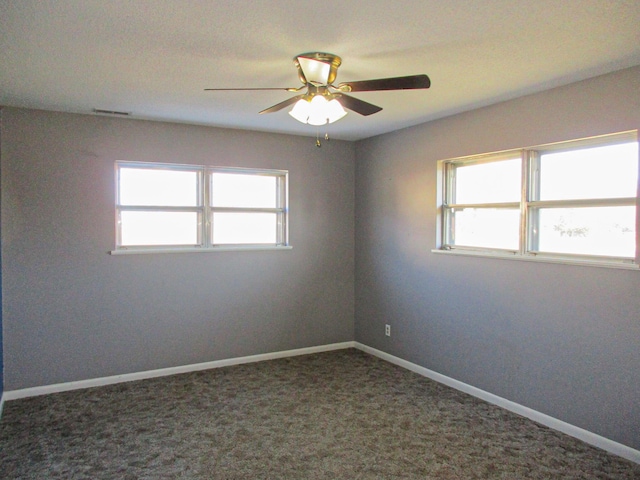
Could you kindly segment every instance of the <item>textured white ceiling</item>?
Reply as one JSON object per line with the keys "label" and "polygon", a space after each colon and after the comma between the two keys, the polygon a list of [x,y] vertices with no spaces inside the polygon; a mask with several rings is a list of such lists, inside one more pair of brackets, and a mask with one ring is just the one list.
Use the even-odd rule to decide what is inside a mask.
{"label": "textured white ceiling", "polygon": [[234,0],[0,0],[0,105],[89,113],[95,108],[131,112],[132,117],[316,136],[316,128],[300,124],[287,114],[288,109],[264,116],[256,113],[295,94],[282,91],[238,92],[204,92],[206,87],[299,87],[293,56],[308,51],[329,51],[343,58],[336,82],[427,73],[433,84],[429,90],[389,92],[364,92],[352,95],[383,107],[381,112],[365,118],[353,112],[325,129],[335,138],[350,140],[360,139],[634,65],[640,64],[640,1],[636,0],[367,0],[350,0],[315,2],[286,0],[254,1]]}

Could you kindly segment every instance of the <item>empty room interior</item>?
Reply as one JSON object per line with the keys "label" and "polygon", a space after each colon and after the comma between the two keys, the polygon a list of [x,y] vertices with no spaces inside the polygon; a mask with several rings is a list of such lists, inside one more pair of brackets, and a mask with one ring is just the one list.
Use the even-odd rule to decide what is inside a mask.
{"label": "empty room interior", "polygon": [[[0,1],[0,159],[1,163],[0,470],[8,478],[71,478],[527,478],[584,478],[640,478],[640,215],[638,133],[640,118],[640,7],[639,1],[470,1],[274,2],[84,1]],[[176,454],[180,444],[128,432],[125,440],[158,447],[155,463],[130,458],[116,469],[96,453],[75,451],[105,434],[90,429],[74,443],[75,461],[62,459],[72,448],[50,414],[104,389],[112,406],[126,401],[135,385],[155,385],[154,408],[175,413],[194,406],[173,393],[197,387],[218,397],[206,420],[189,420],[211,452],[188,462]],[[591,477],[564,468],[588,469],[568,452],[545,473],[525,462],[547,455],[543,440],[517,452],[476,431],[471,454],[455,455],[470,428],[429,441],[421,435],[438,419],[406,413],[426,410],[435,390],[471,412],[467,419],[512,415],[593,455]],[[268,389],[294,379],[301,397],[291,396],[281,420],[269,419]],[[290,107],[313,106],[319,97],[344,106],[337,118],[297,117]],[[316,408],[320,409],[295,437],[267,432],[266,422],[283,425]],[[267,412],[241,431],[232,429],[241,409],[256,407]],[[358,452],[339,442],[354,434],[369,435]],[[389,401],[400,419],[373,421]],[[293,441],[299,450],[262,452]],[[114,430],[129,406],[107,420]],[[231,415],[222,432],[216,410]],[[342,410],[350,419],[323,424]],[[67,407],[75,423],[85,410]],[[161,472],[170,449],[172,473]],[[229,408],[251,397],[253,407]],[[384,446],[394,436],[397,450]]]}

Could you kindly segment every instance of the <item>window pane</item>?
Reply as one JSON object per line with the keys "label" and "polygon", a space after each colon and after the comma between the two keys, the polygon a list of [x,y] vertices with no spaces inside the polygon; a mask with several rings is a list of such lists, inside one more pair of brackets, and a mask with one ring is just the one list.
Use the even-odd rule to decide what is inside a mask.
{"label": "window pane", "polygon": [[622,144],[545,154],[540,156],[540,200],[550,200],[635,197],[637,193],[638,169],[638,142],[631,142]]}
{"label": "window pane", "polygon": [[211,191],[211,205],[217,207],[260,208],[277,208],[277,176],[222,173],[214,173],[211,177],[212,186]]}
{"label": "window pane", "polygon": [[150,245],[198,245],[198,214],[194,212],[161,212],[139,211],[125,211],[120,213],[121,231],[121,246]]}
{"label": "window pane", "polygon": [[121,205],[154,206],[198,206],[198,172],[192,171],[183,171],[168,169],[152,169],[120,167],[119,172],[119,200]]}
{"label": "window pane", "polygon": [[635,256],[635,207],[630,206],[614,207],[558,208],[539,209],[539,251],[553,253],[579,254],[604,256],[627,257],[631,258]]}
{"label": "window pane", "polygon": [[276,231],[277,229],[277,213],[239,213],[217,212],[213,214],[213,244],[277,244],[277,238]]}
{"label": "window pane", "polygon": [[483,203],[519,202],[521,194],[521,158],[517,158],[487,163],[457,166],[455,176],[455,198],[452,199],[452,203],[464,204]]}
{"label": "window pane", "polygon": [[455,245],[514,250],[519,250],[519,235],[520,213],[518,209],[484,209],[469,208],[452,212],[452,228]]}

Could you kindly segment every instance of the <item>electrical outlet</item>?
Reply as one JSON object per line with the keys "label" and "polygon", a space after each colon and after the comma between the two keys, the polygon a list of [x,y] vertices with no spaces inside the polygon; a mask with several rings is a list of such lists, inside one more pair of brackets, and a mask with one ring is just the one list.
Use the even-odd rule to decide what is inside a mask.
{"label": "electrical outlet", "polygon": [[391,334],[391,328],[389,324],[386,324],[385,327],[385,334],[386,336],[390,336]]}

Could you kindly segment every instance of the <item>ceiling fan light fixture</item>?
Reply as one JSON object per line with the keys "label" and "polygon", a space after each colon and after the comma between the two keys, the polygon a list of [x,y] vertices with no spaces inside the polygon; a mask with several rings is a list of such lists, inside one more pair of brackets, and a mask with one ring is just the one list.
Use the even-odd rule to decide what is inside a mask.
{"label": "ceiling fan light fixture", "polygon": [[303,98],[296,102],[289,114],[294,118],[302,123],[307,123],[308,118],[311,107],[310,106],[310,101]]}
{"label": "ceiling fan light fixture", "polygon": [[326,85],[330,70],[330,65],[316,60],[304,58],[299,58],[300,67],[307,81],[308,82],[315,85]]}
{"label": "ceiling fan light fixture", "polygon": [[333,98],[329,100],[323,95],[315,95],[310,98],[306,97],[298,100],[292,109],[289,113],[291,116],[302,123],[318,126],[324,125],[328,123],[332,123],[344,117],[347,113],[337,99]]}
{"label": "ceiling fan light fixture", "polygon": [[336,78],[338,68],[341,64],[341,58],[333,54],[321,52],[311,52],[298,55],[294,58],[294,62],[298,69],[299,76],[302,83],[317,86],[326,86],[332,84]]}
{"label": "ceiling fan light fixture", "polygon": [[328,123],[332,123],[342,118],[347,115],[347,111],[343,108],[341,104],[338,100],[334,98],[327,103],[327,115]]}

